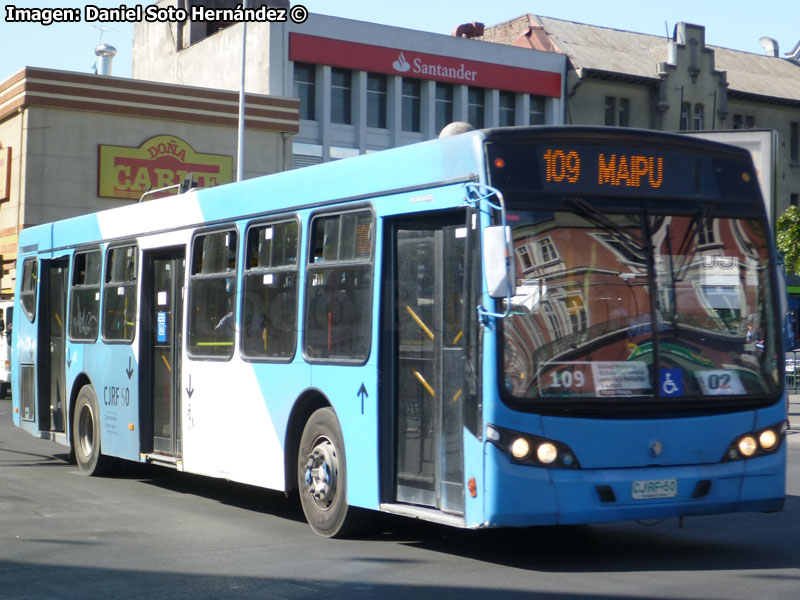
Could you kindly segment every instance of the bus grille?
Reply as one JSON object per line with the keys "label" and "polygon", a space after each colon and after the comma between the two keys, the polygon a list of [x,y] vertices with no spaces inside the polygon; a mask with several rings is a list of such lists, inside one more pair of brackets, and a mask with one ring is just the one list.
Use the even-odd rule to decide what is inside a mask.
{"label": "bus grille", "polygon": [[36,417],[35,408],[35,371],[33,365],[20,365],[20,393],[21,419],[28,421],[35,421]]}

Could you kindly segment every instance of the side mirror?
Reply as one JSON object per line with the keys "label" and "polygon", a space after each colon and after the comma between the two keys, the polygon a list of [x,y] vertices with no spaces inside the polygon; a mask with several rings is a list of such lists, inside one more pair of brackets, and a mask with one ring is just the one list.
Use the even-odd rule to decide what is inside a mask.
{"label": "side mirror", "polygon": [[511,254],[512,243],[511,228],[507,226],[490,226],[485,229],[483,235],[483,255],[484,271],[487,283],[489,295],[493,298],[510,298],[516,294],[516,283],[515,262]]}

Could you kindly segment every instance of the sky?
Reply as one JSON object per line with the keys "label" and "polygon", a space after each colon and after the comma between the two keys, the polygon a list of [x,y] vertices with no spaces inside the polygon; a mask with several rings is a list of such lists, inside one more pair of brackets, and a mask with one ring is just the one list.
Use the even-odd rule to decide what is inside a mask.
{"label": "sky", "polygon": [[[778,40],[781,56],[793,50],[800,40],[800,3],[795,0],[626,0],[553,0],[405,0],[398,2],[387,0],[292,0],[292,5],[302,4],[311,12],[444,34],[449,34],[459,24],[477,21],[491,26],[530,12],[542,16],[654,35],[671,35],[675,24],[682,21],[705,26],[707,44],[759,54],[765,53],[758,39],[765,36]],[[26,66],[31,66],[93,73],[95,64],[94,48],[100,41],[113,45],[117,50],[112,75],[131,77],[131,50],[133,42],[133,22],[103,23],[79,22],[46,25],[8,21],[8,6],[31,9],[58,8],[77,8],[84,17],[86,3],[43,0],[5,0],[0,18],[0,82]],[[153,3],[130,0],[95,0],[92,5],[105,8],[146,6]]]}

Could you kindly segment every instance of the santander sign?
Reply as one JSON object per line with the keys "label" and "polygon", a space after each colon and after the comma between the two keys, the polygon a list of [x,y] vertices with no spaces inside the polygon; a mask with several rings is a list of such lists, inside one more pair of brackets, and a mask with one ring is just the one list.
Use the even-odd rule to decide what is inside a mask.
{"label": "santander sign", "polygon": [[475,82],[478,71],[469,69],[462,63],[457,67],[447,66],[437,63],[427,63],[417,56],[413,60],[413,65],[408,63],[402,51],[399,56],[392,64],[392,68],[401,73],[406,73],[410,71],[414,74],[433,76],[437,78],[448,79],[453,79],[466,82]]}
{"label": "santander sign", "polygon": [[[560,98],[563,91],[561,67],[555,70],[529,68],[493,62],[485,62],[408,50],[309,35],[291,31],[289,38],[289,59],[293,61],[379,73],[482,87]],[[545,64],[553,65],[551,60]]]}

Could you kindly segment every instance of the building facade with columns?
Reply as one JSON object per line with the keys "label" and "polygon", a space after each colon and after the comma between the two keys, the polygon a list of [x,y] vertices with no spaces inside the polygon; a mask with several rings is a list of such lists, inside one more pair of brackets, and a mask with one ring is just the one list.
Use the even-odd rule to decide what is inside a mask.
{"label": "building facade with columns", "polygon": [[[241,85],[243,35],[246,31],[245,89],[249,92],[300,98],[300,128],[294,140],[293,167],[303,166],[430,139],[451,121],[466,121],[476,127],[564,123],[565,54],[488,44],[472,39],[483,31],[481,23],[465,24],[450,36],[314,14],[302,23],[223,23],[136,23],[134,31],[133,78],[238,90]],[[184,5],[181,0],[160,0],[159,6]],[[214,6],[237,4],[218,0]],[[281,2],[251,2],[250,6]]]}

